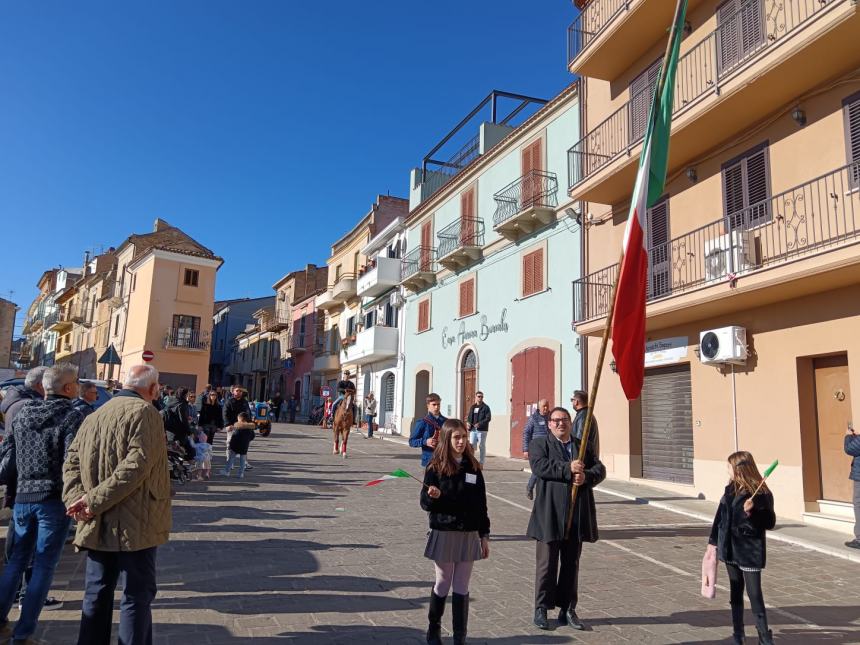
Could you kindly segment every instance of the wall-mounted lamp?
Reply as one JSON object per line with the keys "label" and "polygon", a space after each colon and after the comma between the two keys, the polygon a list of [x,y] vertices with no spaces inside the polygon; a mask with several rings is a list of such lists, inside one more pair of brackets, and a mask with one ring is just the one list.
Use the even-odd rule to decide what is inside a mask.
{"label": "wall-mounted lamp", "polygon": [[578,211],[573,208],[567,207],[564,212],[567,217],[574,220],[578,225],[582,225],[582,220],[581,211]]}
{"label": "wall-mounted lamp", "polygon": [[800,126],[804,126],[807,122],[805,111],[799,108],[797,108],[792,111],[791,116],[794,121]]}
{"label": "wall-mounted lamp", "polygon": [[615,373],[617,372],[617,365],[615,360],[612,360],[609,365],[612,372]]}
{"label": "wall-mounted lamp", "polygon": [[695,183],[698,179],[697,172],[695,167],[688,167],[685,172],[686,176],[691,183]]}
{"label": "wall-mounted lamp", "polygon": [[699,347],[694,348],[694,352],[697,358],[700,358],[701,356]]}
{"label": "wall-mounted lamp", "polygon": [[689,21],[685,21],[683,28],[683,33],[688,36],[692,33],[692,26],[690,22]]}

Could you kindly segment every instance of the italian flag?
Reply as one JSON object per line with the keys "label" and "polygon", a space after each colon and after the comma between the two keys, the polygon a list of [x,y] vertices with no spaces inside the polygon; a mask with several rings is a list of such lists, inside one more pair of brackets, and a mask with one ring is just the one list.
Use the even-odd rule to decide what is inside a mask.
{"label": "italian flag", "polygon": [[668,160],[670,131],[676,72],[686,10],[687,0],[680,0],[670,35],[670,40],[658,80],[651,107],[623,242],[623,256],[616,288],[614,312],[611,323],[612,337],[612,350],[622,387],[628,400],[634,400],[640,396],[644,378],[645,310],[648,273],[648,256],[645,233],[647,209],[655,204],[664,192]]}
{"label": "italian flag", "polygon": [[389,474],[385,475],[378,479],[373,480],[365,484],[365,486],[372,486],[380,484],[384,481],[389,480],[403,478],[411,478],[415,479],[412,475],[405,471],[401,469],[397,469]]}

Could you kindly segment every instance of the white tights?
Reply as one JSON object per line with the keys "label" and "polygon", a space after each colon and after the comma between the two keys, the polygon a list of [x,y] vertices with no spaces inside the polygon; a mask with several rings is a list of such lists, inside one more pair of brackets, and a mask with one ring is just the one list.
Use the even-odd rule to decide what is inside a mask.
{"label": "white tights", "polygon": [[459,595],[464,595],[468,593],[469,589],[469,584],[474,562],[442,562],[434,561],[436,578],[433,591],[437,597],[447,597],[449,590],[453,589],[453,592]]}

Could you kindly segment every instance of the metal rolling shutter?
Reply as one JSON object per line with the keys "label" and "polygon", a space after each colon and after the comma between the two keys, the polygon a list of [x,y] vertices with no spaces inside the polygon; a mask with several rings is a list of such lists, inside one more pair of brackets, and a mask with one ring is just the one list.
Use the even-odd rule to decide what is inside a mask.
{"label": "metal rolling shutter", "polygon": [[690,366],[686,364],[662,368],[647,369],[641,398],[642,406],[642,449],[644,478],[688,484],[693,484],[693,444]]}

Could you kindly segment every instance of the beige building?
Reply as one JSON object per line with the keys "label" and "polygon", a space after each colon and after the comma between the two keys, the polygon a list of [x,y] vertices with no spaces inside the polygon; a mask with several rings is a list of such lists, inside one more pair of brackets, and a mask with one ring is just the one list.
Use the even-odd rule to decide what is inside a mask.
{"label": "beige building", "polygon": [[[641,399],[628,404],[607,358],[597,403],[603,458],[611,477],[643,479],[666,488],[717,500],[726,481],[725,458],[737,448],[752,451],[762,469],[774,459],[781,461],[771,481],[779,515],[848,531],[852,530],[850,460],[841,449],[847,422],[860,420],[860,246],[860,62],[858,5],[850,0],[800,0],[796,2],[690,0],[676,83],[668,178],[664,197],[648,211],[649,262],[645,383]],[[569,69],[582,77],[583,135],[569,150],[569,196],[584,203],[585,276],[574,283],[575,331],[587,336],[587,375],[592,378],[627,214],[651,96],[672,16],[673,2],[592,0],[569,29]]]}
{"label": "beige building", "polygon": [[15,304],[5,299],[0,298],[0,368],[7,368],[11,367],[11,361],[12,343],[14,331],[15,319],[18,308]]}
{"label": "beige building", "polygon": [[110,301],[111,312],[107,342],[114,346],[122,361],[117,377],[122,381],[129,366],[143,362],[143,355],[147,350],[155,355],[151,363],[160,371],[162,383],[176,387],[184,386],[196,391],[207,384],[216,274],[223,260],[182,231],[158,218],[151,233],[130,235],[116,250],[116,276]]}
{"label": "beige building", "polygon": [[278,333],[272,329],[276,311],[272,308],[262,308],[252,313],[256,323],[248,325],[245,331],[235,338],[237,345],[231,369],[237,383],[248,391],[250,400],[265,401],[272,395],[270,390],[273,369],[277,369],[281,360],[281,342]]}

